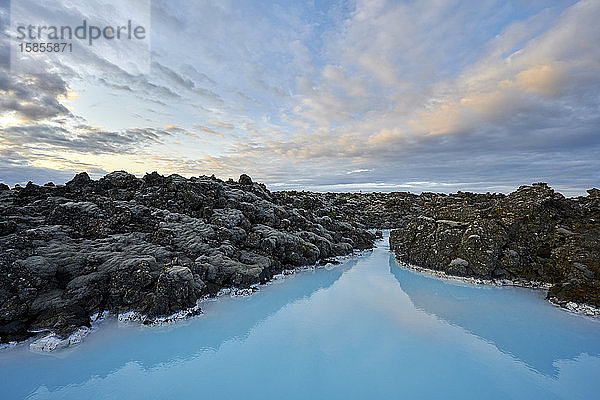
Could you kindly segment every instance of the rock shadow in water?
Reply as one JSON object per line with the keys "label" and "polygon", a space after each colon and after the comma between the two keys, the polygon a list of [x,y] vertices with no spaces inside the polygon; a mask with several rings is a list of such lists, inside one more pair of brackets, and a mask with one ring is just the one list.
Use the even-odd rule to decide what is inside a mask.
{"label": "rock shadow in water", "polygon": [[[477,285],[441,279],[404,268],[398,265],[394,255],[390,253],[389,260],[390,271],[397,280],[416,308],[435,316],[453,325],[458,326],[492,344],[502,352],[516,358],[541,374],[556,378],[559,372],[554,363],[559,360],[574,359],[584,353],[594,356],[600,356],[599,329],[591,330],[580,320],[584,317],[568,313],[545,302],[543,292],[534,293],[531,289]],[[598,325],[597,321],[587,320],[586,323]]]}
{"label": "rock shadow in water", "polygon": [[[22,363],[31,365],[30,386],[17,388],[2,388],[6,398],[23,398],[35,391],[40,386],[45,386],[50,392],[65,385],[81,384],[98,377],[103,378],[131,363],[135,363],[145,370],[149,370],[160,365],[177,363],[197,357],[201,352],[218,350],[224,343],[233,340],[244,340],[258,324],[272,316],[285,306],[309,297],[318,291],[332,286],[343,274],[357,263],[358,259],[350,259],[331,269],[319,269],[314,273],[307,272],[293,277],[302,280],[279,290],[275,288],[260,291],[240,301],[230,304],[226,312],[222,312],[209,320],[201,316],[186,322],[176,323],[170,327],[130,332],[115,336],[114,340],[119,342],[105,341],[105,351],[93,348],[90,360],[90,351],[83,345],[61,353],[45,355],[33,354],[15,354],[15,359],[11,360],[11,355],[0,361],[0,369],[6,371],[3,375],[5,382],[13,381],[10,375],[10,370],[21,371],[27,368],[16,364]],[[22,378],[15,377],[14,381],[23,382]],[[3,361],[12,365],[1,366]],[[67,366],[78,365],[76,370]],[[97,335],[103,335],[101,330]],[[119,348],[114,350],[113,345]]]}

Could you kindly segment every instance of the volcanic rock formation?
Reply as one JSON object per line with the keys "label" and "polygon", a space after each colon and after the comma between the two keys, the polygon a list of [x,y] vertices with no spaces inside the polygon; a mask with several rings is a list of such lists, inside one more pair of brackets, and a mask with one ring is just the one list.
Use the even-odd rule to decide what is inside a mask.
{"label": "volcanic rock formation", "polygon": [[41,186],[30,183],[23,187],[0,186],[0,342],[21,340],[41,331],[50,331],[63,336],[90,324],[90,315],[107,311],[118,313],[134,311],[150,320],[194,306],[201,297],[214,294],[226,287],[245,287],[266,281],[283,270],[314,263],[327,257],[349,254],[354,250],[373,247],[374,236],[355,223],[342,222],[327,216],[316,216],[307,211],[276,203],[266,187],[243,174],[238,183],[205,176],[187,179],[177,175],[163,176],[152,172],[141,179],[120,170],[95,181],[83,172],[65,185],[56,186],[51,183]]}

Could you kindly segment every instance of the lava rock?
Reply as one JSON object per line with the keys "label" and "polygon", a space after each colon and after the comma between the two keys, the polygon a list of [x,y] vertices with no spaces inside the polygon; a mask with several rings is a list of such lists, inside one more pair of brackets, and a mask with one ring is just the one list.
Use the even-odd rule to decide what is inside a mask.
{"label": "lava rock", "polygon": [[238,182],[243,185],[252,185],[253,181],[252,181],[251,177],[245,174],[241,174],[243,175],[240,175]]}
{"label": "lava rock", "polygon": [[[447,274],[488,279],[504,279],[527,283],[541,282],[554,285],[548,295],[558,304],[582,303],[597,305],[600,301],[596,285],[600,285],[600,189],[590,189],[586,197],[566,198],[544,183],[535,183],[529,186],[522,186],[508,195],[492,193],[481,194],[465,192],[450,194],[422,193],[418,195],[405,192],[381,193],[316,193],[304,191],[285,191],[272,193],[274,200],[282,205],[319,216],[319,224],[328,230],[332,221],[345,221],[345,226],[393,229],[390,235],[390,247],[400,261],[426,268],[443,271]],[[361,246],[357,239],[338,231],[334,237],[337,243],[331,246],[344,252],[343,243]],[[283,219],[280,226],[284,229],[293,220]]]}
{"label": "lava rock", "polygon": [[506,196],[502,195],[461,193],[446,195],[423,194],[419,196],[420,202],[418,215],[412,216],[403,229],[393,230],[390,235],[390,247],[400,261],[431,269],[443,271],[450,275],[465,276],[488,279],[505,279],[524,282],[540,282],[553,285],[547,296],[563,306],[570,302],[600,306],[600,298],[598,273],[600,268],[600,203],[593,188],[587,197],[566,198],[544,183],[537,183],[530,186],[523,186]]}
{"label": "lava rock", "polygon": [[124,171],[117,171],[93,181],[85,172],[78,174],[65,185],[36,185],[30,182],[24,187],[0,187],[0,342],[25,339],[41,331],[52,331],[59,339],[89,324],[91,315],[108,311],[119,313],[132,311],[145,315],[147,320],[170,315],[194,306],[199,298],[233,286],[243,288],[269,280],[277,273],[326,258],[349,253],[355,248],[373,247],[375,236],[361,227],[333,218],[323,221],[321,216],[277,202],[265,186],[242,174],[238,183],[204,176],[187,179],[178,175],[163,176],[153,172],[140,179]]}

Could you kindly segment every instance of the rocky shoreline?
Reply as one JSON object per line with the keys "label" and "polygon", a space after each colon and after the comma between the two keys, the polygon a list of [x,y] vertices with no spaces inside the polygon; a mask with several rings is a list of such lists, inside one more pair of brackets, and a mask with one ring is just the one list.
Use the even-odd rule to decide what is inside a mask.
{"label": "rocky shoreline", "polygon": [[548,289],[547,300],[568,310],[598,317],[600,305],[600,190],[591,188],[588,196],[566,198],[543,183],[523,186],[509,195],[459,192],[455,194],[353,193],[271,192],[245,174],[236,182],[204,176],[187,179],[177,175],[165,176],[153,173],[140,178],[119,170],[94,181],[83,172],[65,185],[0,186],[0,344],[26,340],[46,331],[46,336],[32,345],[34,349],[50,350],[78,343],[93,327],[95,316],[112,314],[144,324],[161,323],[202,313],[198,301],[225,291],[238,290],[248,293],[282,273],[313,265],[335,262],[334,258],[372,247],[377,236],[365,228],[391,229],[390,248],[402,265],[441,277],[482,284],[512,285]]}
{"label": "rocky shoreline", "polygon": [[536,281],[520,280],[498,279],[489,279],[455,275],[449,274],[444,271],[426,268],[415,265],[399,262],[400,266],[417,272],[436,277],[437,278],[462,282],[478,285],[503,286],[510,286],[541,290],[547,290],[551,288],[551,285],[547,283]]}
{"label": "rocky shoreline", "polygon": [[547,297],[559,306],[572,309],[572,303],[595,308],[600,308],[600,201],[597,190],[592,189],[587,197],[566,198],[543,183],[530,186],[523,186],[508,195],[478,195],[463,193],[437,197],[424,206],[422,214],[412,218],[402,229],[393,231],[390,236],[390,246],[400,261],[443,272],[450,275],[491,280],[503,280],[531,282],[541,282],[550,286]]}
{"label": "rocky shoreline", "polygon": [[196,306],[198,299],[215,295],[224,288],[249,288],[254,285],[267,282],[276,274],[333,257],[350,254],[356,249],[372,248],[375,236],[359,224],[344,222],[277,203],[264,185],[254,182],[245,174],[237,181],[222,181],[214,177],[197,177],[188,179],[175,175],[165,177],[155,173],[139,178],[119,170],[95,181],[83,172],[65,185],[48,184],[41,186],[30,183],[23,187],[0,186],[0,343],[21,341],[44,332],[50,332],[59,340],[64,340],[82,327],[91,328],[91,317],[108,311],[114,314],[133,312],[151,322]]}
{"label": "rocky shoreline", "polygon": [[[145,326],[161,326],[184,320],[201,315],[203,302],[217,300],[223,296],[238,297],[249,296],[260,290],[261,284],[254,284],[244,288],[232,287],[223,288],[213,295],[208,294],[197,300],[196,304],[192,307],[178,311],[170,315],[152,318],[135,311],[129,311],[118,315],[105,310],[101,315],[96,313],[90,317],[90,327],[82,326],[70,334],[60,335],[48,330],[43,330],[39,332],[31,332],[36,334],[28,339],[21,341],[13,341],[6,343],[0,343],[0,351],[21,346],[26,346],[32,351],[45,353],[62,350],[80,344],[84,338],[98,329],[107,321],[113,320],[121,324],[137,324]],[[263,285],[268,285],[274,282],[300,272],[311,271],[320,268],[334,268],[343,261],[353,257],[357,257],[363,254],[363,250],[354,250],[352,253],[327,259],[322,259],[312,265],[304,265],[293,269],[285,270],[275,275]]]}
{"label": "rocky shoreline", "polygon": [[[517,280],[513,281],[506,279],[486,279],[454,275],[448,274],[443,271],[425,268],[400,262],[400,266],[420,273],[433,276],[438,279],[443,279],[462,282],[477,285],[504,286],[508,286],[524,288],[536,290],[541,290],[546,292],[553,286],[548,283],[524,280]],[[580,304],[573,302],[561,302],[555,297],[546,298],[551,304],[577,314],[583,315],[589,317],[600,317],[600,308],[595,307],[587,304]]]}
{"label": "rocky shoreline", "polygon": [[306,208],[317,215],[327,215],[345,220],[356,220],[369,227],[392,228],[389,245],[399,262],[424,270],[442,273],[444,277],[470,278],[484,282],[513,282],[527,287],[543,285],[548,290],[547,297],[552,303],[569,310],[580,310],[587,315],[593,315],[600,306],[600,189],[590,189],[587,196],[566,198],[542,182],[528,186],[522,186],[508,195],[492,193],[481,194],[462,192],[452,194],[424,193],[417,195],[405,192],[360,194],[348,193],[274,192],[282,203]]}

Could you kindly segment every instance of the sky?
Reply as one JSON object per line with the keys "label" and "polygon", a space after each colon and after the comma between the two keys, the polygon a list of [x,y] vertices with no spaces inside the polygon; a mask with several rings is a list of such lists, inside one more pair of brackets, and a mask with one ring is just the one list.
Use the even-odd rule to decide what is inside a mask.
{"label": "sky", "polygon": [[111,49],[112,42],[78,47],[75,52],[35,64],[41,71],[29,72],[16,69],[10,1],[0,0],[0,181],[12,185],[29,181],[63,183],[82,170],[96,178],[118,169],[141,176],[152,171],[186,176],[213,175],[226,180],[246,173],[272,190],[301,189],[320,191],[452,191],[509,192],[521,185],[544,181],[567,196],[584,195],[586,189],[600,185],[600,0],[506,1],[485,0],[471,1],[435,0],[401,1],[369,0],[347,1],[245,1],[137,0],[142,5],[123,9],[99,8],[96,2],[61,0],[13,0],[12,23],[20,5],[32,21],[49,20],[54,24],[79,24],[84,18],[104,24],[143,20],[148,31],[147,54],[129,48],[126,58]]}

